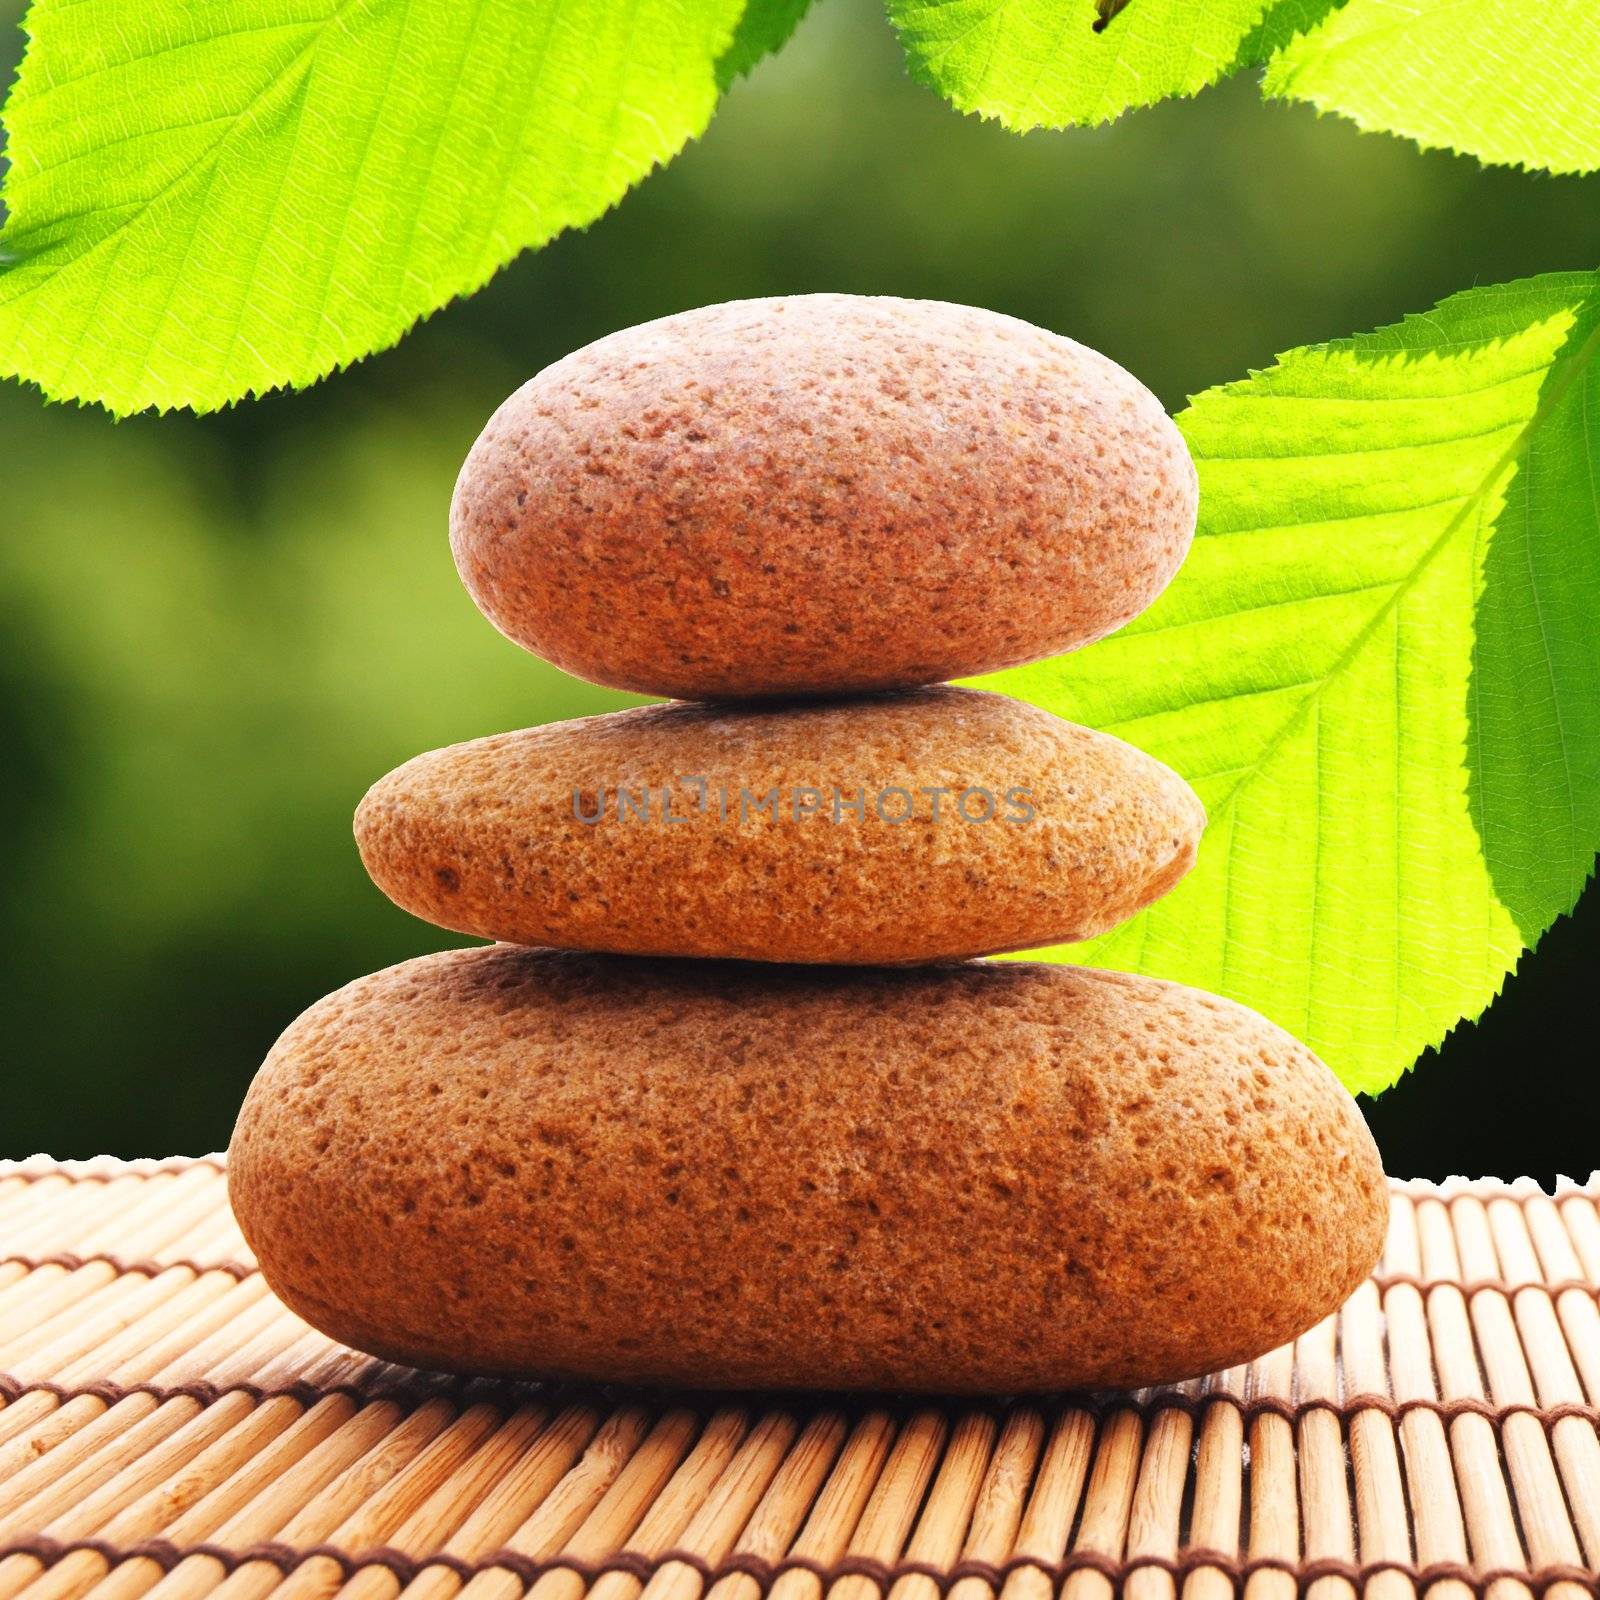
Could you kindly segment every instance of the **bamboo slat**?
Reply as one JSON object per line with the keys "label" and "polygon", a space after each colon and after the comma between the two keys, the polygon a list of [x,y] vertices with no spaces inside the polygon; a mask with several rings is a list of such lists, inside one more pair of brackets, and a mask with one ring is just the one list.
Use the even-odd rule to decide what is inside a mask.
{"label": "bamboo slat", "polygon": [[1390,1234],[1381,1267],[1334,1317],[1248,1366],[1156,1390],[991,1403],[618,1393],[417,1373],[332,1344],[274,1299],[228,1212],[220,1159],[162,1162],[0,1163],[0,1600],[950,1600],[1600,1600],[1600,1175],[1548,1195],[1527,1181],[1393,1185]]}

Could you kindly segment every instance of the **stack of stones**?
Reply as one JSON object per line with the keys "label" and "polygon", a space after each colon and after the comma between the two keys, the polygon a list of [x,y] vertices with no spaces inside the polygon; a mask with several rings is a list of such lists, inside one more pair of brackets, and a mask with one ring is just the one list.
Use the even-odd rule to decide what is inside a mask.
{"label": "stack of stones", "polygon": [[270,1054],[241,1112],[228,1168],[237,1217],[278,1295],[331,1336],[389,1359],[460,1371],[732,1386],[1011,1392],[1177,1379],[1258,1356],[1334,1310],[1377,1259],[1387,1210],[1380,1162],[1354,1104],[1325,1067],[1284,1031],[1235,1004],[1167,982],[1056,965],[970,959],[1097,935],[1169,890],[1193,862],[1204,812],[1180,777],[1129,745],[1002,696],[943,682],[1071,650],[1109,633],[1145,609],[1180,565],[1193,532],[1197,482],[1181,438],[1149,392],[1107,358],[1001,315],[936,303],[820,296],[714,306],[613,335],[548,368],[504,403],[465,463],[452,511],[452,548],[473,599],[504,634],[574,674],[672,702],[482,739],[415,758],[374,785],[355,818],[363,862],[391,899],[440,926],[499,942],[418,959],[350,984],[296,1020]]}

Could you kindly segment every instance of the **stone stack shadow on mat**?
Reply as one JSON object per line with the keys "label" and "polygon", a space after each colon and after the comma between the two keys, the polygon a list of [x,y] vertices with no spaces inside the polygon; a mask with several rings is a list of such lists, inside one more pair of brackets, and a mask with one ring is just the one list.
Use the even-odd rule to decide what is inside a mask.
{"label": "stone stack shadow on mat", "polygon": [[498,944],[425,957],[356,981],[310,1008],[276,1043],[242,1107],[228,1162],[234,1210],[274,1290],[324,1333],[383,1357],[444,1370],[692,1385],[1006,1393],[1181,1379],[1259,1356],[1335,1310],[1377,1260],[1388,1207],[1379,1158],[1352,1100],[1318,1059],[1281,1029],[1236,1004],[1172,983],[1058,965],[969,959],[1097,935],[1166,893],[1192,865],[1205,814],[1183,779],[1136,748],[1011,699],[942,683],[1090,644],[1144,610],[1181,564],[1194,528],[1196,479],[1181,438],[1150,393],[1104,356],[1016,320],[942,303],[814,296],[709,307],[610,336],[545,370],[503,404],[466,460],[451,513],[455,560],[477,604],[508,637],[583,677],[675,701],[476,741],[417,757],[375,784],[356,813],[357,843],[374,882],[408,911]]}

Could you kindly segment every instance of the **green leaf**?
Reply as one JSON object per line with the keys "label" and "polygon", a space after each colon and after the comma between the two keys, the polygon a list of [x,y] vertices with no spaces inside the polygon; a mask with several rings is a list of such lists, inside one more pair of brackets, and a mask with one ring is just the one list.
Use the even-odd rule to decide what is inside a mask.
{"label": "green leaf", "polygon": [[398,338],[416,319],[480,285],[516,253],[594,218],[707,124],[718,93],[717,67],[742,13],[742,0],[150,0],[36,0],[29,14],[30,45],[5,117],[11,158],[0,272],[0,373],[32,379],[54,397],[98,400],[119,413],[152,406],[210,408],[287,383],[305,384]]}
{"label": "green leaf", "polygon": [[738,78],[748,73],[764,58],[780,49],[788,40],[809,8],[810,0],[750,0],[739,22],[732,40],[716,65],[719,87],[726,89]]}
{"label": "green leaf", "polygon": [[1299,34],[1309,31],[1346,0],[1271,0],[1259,22],[1241,44],[1236,67],[1261,66]]}
{"label": "green leaf", "polygon": [[1445,147],[1486,161],[1571,173],[1600,168],[1600,34],[1593,0],[1350,0],[1315,27],[1291,41],[1269,64],[1263,88],[1267,94],[1294,97],[1348,117],[1362,128],[1405,135],[1426,148]]}
{"label": "green leaf", "polygon": [[1144,617],[1087,651],[990,680],[1073,719],[1108,729],[1161,757],[1194,782],[1211,816],[1196,868],[1174,893],[1120,929],[1057,955],[1189,981],[1252,1005],[1307,1040],[1355,1091],[1382,1090],[1457,1021],[1483,1009],[1526,947],[1577,900],[1600,844],[1600,274],[1549,276],[1465,292],[1392,328],[1287,354],[1271,369],[1200,395],[1180,420],[1201,474],[1201,522],[1191,557],[1170,590]]}
{"label": "green leaf", "polygon": [[963,110],[996,119],[1014,131],[1101,123],[1169,96],[1194,94],[1232,69],[1266,6],[1266,0],[1129,0],[1119,7],[1114,0],[890,0],[889,11],[907,52],[913,74]]}

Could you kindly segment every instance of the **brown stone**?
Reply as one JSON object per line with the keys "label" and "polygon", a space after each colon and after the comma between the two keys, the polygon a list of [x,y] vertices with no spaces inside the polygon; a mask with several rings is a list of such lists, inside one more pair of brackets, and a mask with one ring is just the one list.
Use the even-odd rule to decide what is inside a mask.
{"label": "brown stone", "polygon": [[511,942],[622,953],[875,964],[936,960],[1084,939],[1117,924],[1170,888],[1191,866],[1205,818],[1199,800],[1177,774],[1131,746],[1000,694],[939,687],[837,703],[653,706],[487,738],[419,756],[379,781],[362,801],[354,824],[363,859],[376,884],[406,910],[453,930]]}
{"label": "brown stone", "polygon": [[1323,1065],[1280,1029],[1233,1003],[1152,979],[1017,962],[879,971],[648,961],[496,946],[425,957],[359,980],[310,1008],[276,1044],[247,1097],[229,1155],[230,1193],[241,1226],[275,1292],[327,1335],[398,1362],[457,1370],[720,1386],[853,1387],[1000,1393],[1173,1380],[1242,1362],[1292,1338],[1338,1306],[1376,1262],[1388,1210],[1378,1155],[1353,1102]]}
{"label": "brown stone", "polygon": [[1109,633],[1145,609],[1177,571],[1193,535],[1197,481],[1182,438],[1153,396],[1119,365],[1080,344],[1007,316],[942,302],[818,295],[720,304],[607,336],[544,370],[502,404],[471,451],[457,485],[450,526],[455,559],[468,589],[493,624],[529,650],[595,683],[688,699],[890,689],[979,673],[1071,650]]}

